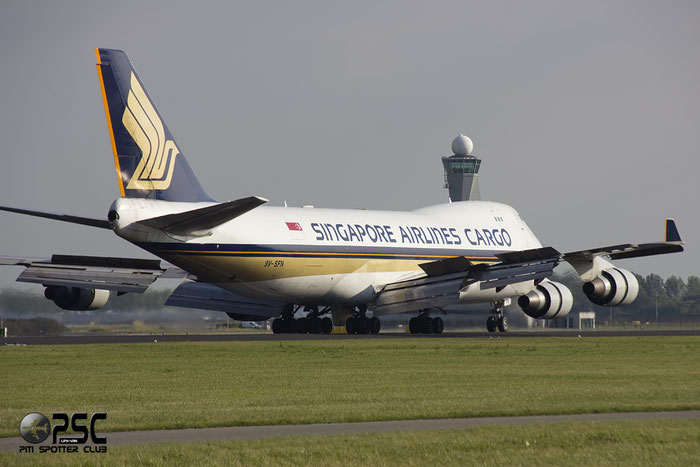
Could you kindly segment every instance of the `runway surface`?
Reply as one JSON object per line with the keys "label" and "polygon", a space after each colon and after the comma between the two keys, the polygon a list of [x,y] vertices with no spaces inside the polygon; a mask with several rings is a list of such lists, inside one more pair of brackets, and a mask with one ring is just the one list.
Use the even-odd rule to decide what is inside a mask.
{"label": "runway surface", "polygon": [[[617,420],[691,419],[700,418],[700,410],[669,412],[643,412],[591,414],[549,415],[533,416],[499,417],[392,421],[291,425],[205,428],[197,429],[164,430],[100,433],[107,438],[107,447],[112,446],[176,442],[243,440],[250,440],[289,436],[306,436],[403,431],[468,428],[491,425],[521,425],[534,423],[583,422],[597,422]],[[0,451],[11,451],[18,452],[20,446],[28,444],[21,437],[0,439]],[[46,441],[35,446],[50,445],[50,440]]]}
{"label": "runway surface", "polygon": [[504,333],[472,332],[448,332],[438,335],[428,335],[410,334],[399,332],[388,332],[375,335],[358,335],[336,334],[327,335],[305,334],[240,333],[222,334],[177,334],[173,333],[155,334],[90,334],[36,337],[16,337],[0,338],[0,345],[61,345],[121,343],[171,342],[242,341],[285,341],[308,340],[345,339],[388,339],[401,338],[424,339],[464,338],[479,339],[502,338],[541,337],[567,337],[574,338],[607,337],[672,336],[700,336],[700,328],[691,330],[562,330],[530,331],[516,331]]}

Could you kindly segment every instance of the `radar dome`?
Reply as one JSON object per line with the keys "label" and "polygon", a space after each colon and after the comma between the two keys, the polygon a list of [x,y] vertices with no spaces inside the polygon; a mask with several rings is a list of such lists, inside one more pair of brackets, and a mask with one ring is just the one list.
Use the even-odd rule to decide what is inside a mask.
{"label": "radar dome", "polygon": [[461,134],[453,140],[452,145],[452,150],[455,155],[460,156],[466,156],[471,155],[473,148],[473,143],[471,139],[467,136]]}

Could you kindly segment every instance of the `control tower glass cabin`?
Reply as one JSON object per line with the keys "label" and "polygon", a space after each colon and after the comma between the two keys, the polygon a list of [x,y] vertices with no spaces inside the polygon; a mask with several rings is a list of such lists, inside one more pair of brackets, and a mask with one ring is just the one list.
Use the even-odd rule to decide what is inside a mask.
{"label": "control tower glass cabin", "polygon": [[473,149],[473,144],[470,138],[462,134],[453,140],[452,144],[453,156],[442,156],[442,160],[444,171],[444,188],[449,189],[449,197],[451,201],[481,200],[479,185],[478,176],[481,161],[482,160],[470,154]]}

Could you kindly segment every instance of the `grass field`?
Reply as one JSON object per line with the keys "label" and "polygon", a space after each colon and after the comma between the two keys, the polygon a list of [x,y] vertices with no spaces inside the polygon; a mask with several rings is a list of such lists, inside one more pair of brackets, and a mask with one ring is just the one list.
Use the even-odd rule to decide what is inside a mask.
{"label": "grass field", "polygon": [[700,420],[656,420],[652,423],[635,421],[620,422],[565,423],[517,426],[484,427],[469,429],[312,437],[291,437],[258,441],[240,441],[197,443],[176,443],[143,446],[109,447],[107,454],[36,454],[0,453],[0,465],[75,465],[96,464],[119,465],[200,465],[204,463],[218,465],[452,465],[593,465],[597,466],[648,465],[697,466],[700,462]]}
{"label": "grass field", "polygon": [[0,385],[0,436],[18,436],[18,422],[27,412],[107,412],[108,419],[100,425],[101,431],[247,425],[507,415],[691,409],[700,409],[700,337],[632,337],[628,338],[412,339],[371,340],[192,343],[162,343],[109,345],[0,347],[0,362],[3,372]]}

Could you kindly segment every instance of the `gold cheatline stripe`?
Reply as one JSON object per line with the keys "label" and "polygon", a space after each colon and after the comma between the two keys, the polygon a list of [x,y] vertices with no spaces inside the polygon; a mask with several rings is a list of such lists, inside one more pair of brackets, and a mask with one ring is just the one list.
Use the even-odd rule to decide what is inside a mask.
{"label": "gold cheatline stripe", "polygon": [[[405,257],[409,257],[413,258],[417,257],[426,258],[454,258],[459,256],[429,255],[407,254],[373,253],[346,253],[324,252],[285,252],[231,251],[211,251],[189,250],[164,250],[160,253],[170,253],[174,254],[181,253],[192,253],[215,254],[256,254],[279,255],[285,254],[306,255],[361,256],[384,256]],[[471,259],[499,259],[496,257],[484,257],[470,256],[464,258]]]}
{"label": "gold cheatline stripe", "polygon": [[107,123],[114,157],[121,197],[125,197],[125,194],[117,151],[109,109],[101,68],[101,59],[98,47],[95,50],[97,58],[97,69],[106,116]]}

